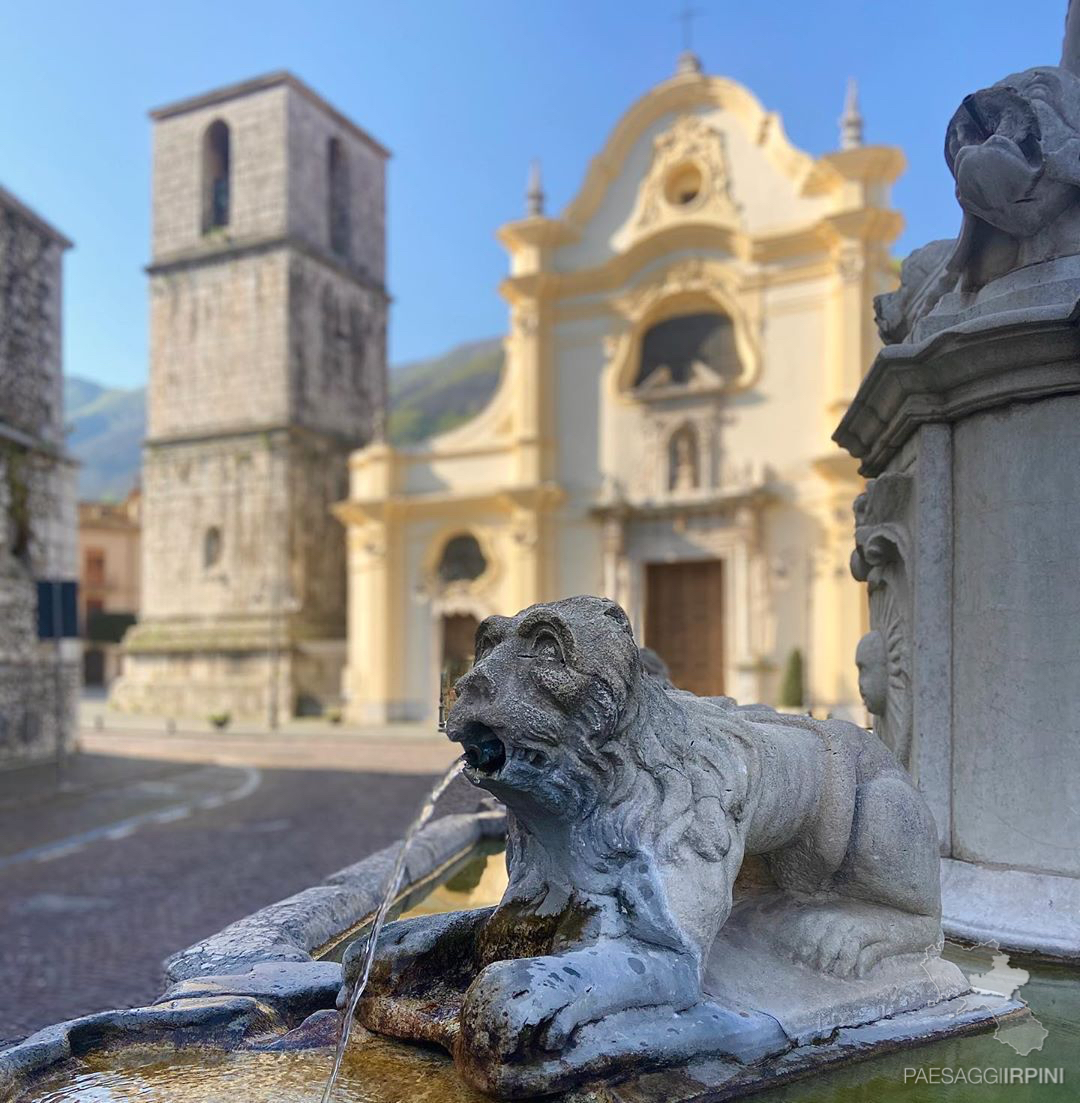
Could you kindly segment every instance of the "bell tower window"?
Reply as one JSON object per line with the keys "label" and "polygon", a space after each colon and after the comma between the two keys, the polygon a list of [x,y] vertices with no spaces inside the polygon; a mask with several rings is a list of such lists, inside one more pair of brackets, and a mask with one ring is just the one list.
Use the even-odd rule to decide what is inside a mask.
{"label": "bell tower window", "polygon": [[331,137],[327,145],[328,213],[329,238],[331,250],[338,256],[349,257],[350,247],[349,176],[347,158],[340,139]]}
{"label": "bell tower window", "polygon": [[227,226],[230,220],[231,141],[229,127],[220,119],[208,126],[204,139],[203,162],[203,233]]}

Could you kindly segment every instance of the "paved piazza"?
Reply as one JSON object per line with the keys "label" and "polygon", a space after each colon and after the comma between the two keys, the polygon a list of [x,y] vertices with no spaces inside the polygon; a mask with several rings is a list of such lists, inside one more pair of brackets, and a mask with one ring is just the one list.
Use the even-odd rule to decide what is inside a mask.
{"label": "paved piazza", "polygon": [[[81,752],[70,759],[59,784],[52,764],[0,773],[0,1047],[50,1023],[107,1008],[139,1005],[153,999],[161,989],[161,961],[169,954],[268,904],[306,887],[399,838],[434,779],[453,759],[453,747],[441,736],[411,731],[400,734],[313,730],[268,734],[170,734],[89,728],[82,733]],[[461,781],[443,799],[446,812],[475,806],[477,793]]]}

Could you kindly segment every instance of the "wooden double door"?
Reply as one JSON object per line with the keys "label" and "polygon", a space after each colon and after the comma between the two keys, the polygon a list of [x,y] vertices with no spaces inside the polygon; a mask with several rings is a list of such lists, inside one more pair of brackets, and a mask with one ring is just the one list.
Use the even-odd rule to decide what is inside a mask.
{"label": "wooden double door", "polygon": [[715,696],[724,694],[724,621],[723,564],[721,560],[646,564],[645,643],[659,654],[668,667],[675,686],[704,696]]}

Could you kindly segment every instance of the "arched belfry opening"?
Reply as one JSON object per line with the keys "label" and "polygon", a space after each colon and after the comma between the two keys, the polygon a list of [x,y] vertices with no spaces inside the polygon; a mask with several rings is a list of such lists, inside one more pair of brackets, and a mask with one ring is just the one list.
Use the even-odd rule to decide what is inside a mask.
{"label": "arched belfry opening", "polygon": [[331,249],[337,256],[348,257],[350,249],[349,168],[346,154],[341,141],[337,137],[329,139],[327,147],[327,176],[328,188],[327,192],[329,239]]}
{"label": "arched belfry opening", "polygon": [[204,138],[203,161],[203,233],[227,226],[230,221],[231,197],[231,138],[229,126],[223,120],[216,120],[207,128]]}

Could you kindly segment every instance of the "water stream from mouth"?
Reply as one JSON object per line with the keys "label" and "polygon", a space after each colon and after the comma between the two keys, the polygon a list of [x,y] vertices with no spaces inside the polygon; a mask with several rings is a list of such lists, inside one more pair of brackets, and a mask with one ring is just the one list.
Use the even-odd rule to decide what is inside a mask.
{"label": "water stream from mouth", "polygon": [[462,772],[464,760],[459,758],[436,784],[405,834],[386,887],[385,892],[368,934],[361,966],[349,998],[335,1054],[333,1067],[322,1094],[320,1103],[330,1103],[348,1044],[356,1008],[367,984],[373,963],[378,938],[399,890],[408,853],[414,838],[430,819],[440,798],[452,782]]}

